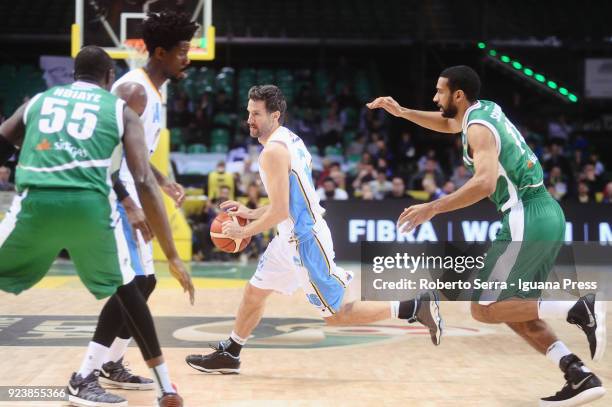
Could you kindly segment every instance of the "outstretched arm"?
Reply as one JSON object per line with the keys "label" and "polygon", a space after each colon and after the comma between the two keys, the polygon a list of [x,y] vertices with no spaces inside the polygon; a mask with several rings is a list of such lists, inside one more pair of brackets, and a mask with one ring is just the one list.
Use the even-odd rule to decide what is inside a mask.
{"label": "outstretched arm", "polygon": [[428,129],[443,133],[451,133],[453,134],[461,132],[461,123],[454,119],[443,117],[441,112],[431,111],[422,111],[409,109],[401,106],[391,97],[379,97],[365,105],[371,109],[381,108],[393,115],[405,119]]}
{"label": "outstretched arm", "polygon": [[261,154],[260,161],[260,165],[267,175],[268,180],[267,185],[267,190],[270,202],[259,218],[253,222],[243,227],[241,227],[232,221],[228,221],[223,224],[223,233],[232,238],[246,238],[263,232],[275,226],[289,217],[289,178],[290,160],[289,153],[286,147],[273,141],[270,145],[265,148]]}
{"label": "outstretched arm", "polygon": [[497,149],[494,136],[489,129],[482,125],[474,124],[468,127],[468,143],[472,150],[475,169],[475,175],[458,190],[437,200],[428,203],[410,206],[399,217],[398,224],[401,230],[410,231],[419,225],[430,220],[435,215],[460,209],[471,205],[490,195],[495,191],[498,177],[498,164]]}

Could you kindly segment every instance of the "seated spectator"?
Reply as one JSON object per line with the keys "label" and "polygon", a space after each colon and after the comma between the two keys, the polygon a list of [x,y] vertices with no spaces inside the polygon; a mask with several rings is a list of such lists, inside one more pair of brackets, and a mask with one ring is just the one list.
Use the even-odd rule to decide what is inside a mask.
{"label": "seated spectator", "polygon": [[404,180],[400,177],[393,177],[391,182],[392,186],[392,190],[385,195],[385,199],[403,199],[407,198],[406,190]]}
{"label": "seated spectator", "polygon": [[415,190],[420,190],[423,186],[423,181],[430,178],[434,185],[442,185],[444,181],[444,178],[440,170],[436,158],[431,158],[427,158],[424,164],[423,170],[413,176],[410,182],[410,189]]}
{"label": "seated spectator", "polygon": [[579,177],[579,181],[586,183],[588,187],[590,197],[590,201],[593,202],[595,197],[595,192],[603,190],[604,184],[602,177],[597,175],[595,169],[595,165],[591,163],[587,163],[583,168],[583,170]]}
{"label": "seated spectator", "polygon": [[433,201],[447,195],[442,189],[438,187],[434,179],[430,178],[424,178],[422,181],[422,189],[428,193],[430,197],[430,201]]}
{"label": "seated spectator", "polygon": [[337,163],[333,163],[330,168],[329,177],[331,177],[334,181],[336,183],[337,187],[341,189],[346,190],[346,175],[341,169],[340,165]]}
{"label": "seated spectator", "polygon": [[359,171],[355,179],[352,184],[353,190],[359,190],[363,184],[366,184],[376,179],[377,177],[377,172],[371,162],[368,164],[361,162],[358,166]]}
{"label": "seated spectator", "polygon": [[456,167],[452,176],[451,179],[450,179],[457,189],[463,186],[471,177],[471,175],[467,169],[464,165],[461,165]]}
{"label": "seated spectator", "polygon": [[612,182],[608,182],[605,187],[603,191],[603,196],[602,203],[612,203]]}
{"label": "seated spectator", "polygon": [[374,199],[379,200],[383,200],[387,193],[391,192],[393,188],[391,182],[387,178],[387,174],[383,171],[378,171],[377,174],[376,179],[369,182],[370,187],[374,196]]}
{"label": "seated spectator", "polygon": [[9,182],[11,173],[11,171],[8,167],[2,166],[0,166],[0,191],[15,191],[15,189],[14,184],[13,184]]}
{"label": "seated spectator", "polygon": [[578,184],[578,192],[575,201],[579,203],[587,203],[595,201],[591,198],[591,193],[590,193],[588,184],[584,181],[580,181]]}
{"label": "seated spectator", "polygon": [[439,171],[440,171],[440,167],[438,163],[438,161],[436,157],[436,151],[433,149],[429,149],[426,154],[424,154],[419,158],[417,163],[418,165],[418,169],[419,171],[423,171],[427,168],[428,161],[433,160],[435,163],[435,169]]}
{"label": "seated spectator", "polygon": [[322,187],[317,188],[317,193],[321,201],[334,200],[348,200],[348,195],[346,191],[342,189],[338,188],[337,184],[331,177],[327,177],[324,181]]}
{"label": "seated spectator", "polygon": [[360,196],[359,196],[362,200],[366,200],[371,201],[369,200],[374,200],[374,195],[371,188],[369,184],[363,184],[359,192]]}
{"label": "seated spectator", "polygon": [[322,164],[323,168],[322,169],[318,175],[318,178],[316,182],[316,186],[317,188],[323,186],[324,181],[328,178],[331,170],[332,161],[328,158],[326,157],[322,159]]}
{"label": "seated spectator", "polygon": [[387,177],[391,177],[392,176],[392,172],[387,159],[382,157],[379,157],[376,161],[376,169],[378,173],[383,172]]}
{"label": "seated spectator", "polygon": [[562,200],[567,193],[567,186],[566,177],[564,177],[559,166],[552,167],[547,180],[545,184],[553,188],[554,194],[550,194],[558,201]]}
{"label": "seated spectator", "polygon": [[208,198],[212,200],[216,199],[219,195],[220,187],[227,187],[229,190],[229,199],[234,199],[235,193],[235,182],[233,174],[226,172],[226,167],[224,161],[220,161],[217,165],[216,170],[209,173],[208,178]]}

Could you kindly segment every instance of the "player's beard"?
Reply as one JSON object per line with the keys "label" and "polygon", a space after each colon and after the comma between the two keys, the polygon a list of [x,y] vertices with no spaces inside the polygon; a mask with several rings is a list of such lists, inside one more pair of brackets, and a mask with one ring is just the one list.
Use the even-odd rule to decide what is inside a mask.
{"label": "player's beard", "polygon": [[271,133],[270,130],[272,126],[268,123],[262,123],[264,124],[254,127],[255,132],[251,131],[254,128],[250,128],[250,135],[253,138],[259,138],[266,137]]}
{"label": "player's beard", "polygon": [[455,118],[458,112],[457,107],[451,102],[453,101],[449,101],[448,105],[446,107],[442,106],[440,106],[442,109],[442,117],[449,118]]}

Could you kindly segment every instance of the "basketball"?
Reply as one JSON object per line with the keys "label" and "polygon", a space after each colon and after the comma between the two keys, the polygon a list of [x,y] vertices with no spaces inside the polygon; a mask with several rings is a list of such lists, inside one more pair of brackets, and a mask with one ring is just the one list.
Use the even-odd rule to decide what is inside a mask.
{"label": "basketball", "polygon": [[240,217],[228,215],[226,212],[221,212],[214,220],[211,225],[210,234],[213,244],[221,251],[229,253],[237,253],[243,251],[250,242],[251,238],[249,237],[245,239],[233,239],[224,235],[222,231],[222,224],[229,220],[236,222],[243,226],[247,224],[248,220]]}

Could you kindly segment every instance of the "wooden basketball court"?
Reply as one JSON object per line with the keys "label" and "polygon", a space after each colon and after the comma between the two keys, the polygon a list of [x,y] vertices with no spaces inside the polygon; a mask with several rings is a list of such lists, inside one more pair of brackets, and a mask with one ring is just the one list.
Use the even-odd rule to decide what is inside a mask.
{"label": "wooden basketball court", "polygon": [[[255,267],[201,265],[192,267],[197,290],[195,306],[190,306],[187,298],[163,269],[159,274],[160,281],[150,303],[171,375],[188,406],[381,406],[536,406],[540,397],[552,395],[561,388],[564,381],[560,371],[505,327],[480,324],[472,320],[468,312],[469,304],[444,302],[442,310],[448,333],[437,348],[432,345],[424,329],[396,321],[386,321],[376,325],[340,328],[325,327],[299,291],[290,298],[278,295],[271,297],[264,321],[242,353],[242,373],[238,375],[204,375],[184,364],[186,354],[208,352],[207,342],[227,337],[240,299],[242,288]],[[0,293],[0,386],[34,385],[45,386],[64,386],[72,372],[78,368],[94,329],[97,315],[103,304],[88,293],[75,276],[70,264],[59,264],[33,289],[19,296]],[[601,363],[589,363],[587,342],[581,330],[562,321],[553,321],[553,326],[562,340],[608,385],[612,387],[612,353],[608,353]],[[130,406],[152,406],[155,392],[117,391],[127,398]],[[132,346],[127,355],[132,370],[143,375],[149,374],[137,348]],[[0,406],[63,405],[56,402],[0,402]],[[591,405],[601,407],[611,405],[610,395]],[[360,293],[356,284],[349,294],[355,298]],[[357,272],[357,265],[347,265]]]}

